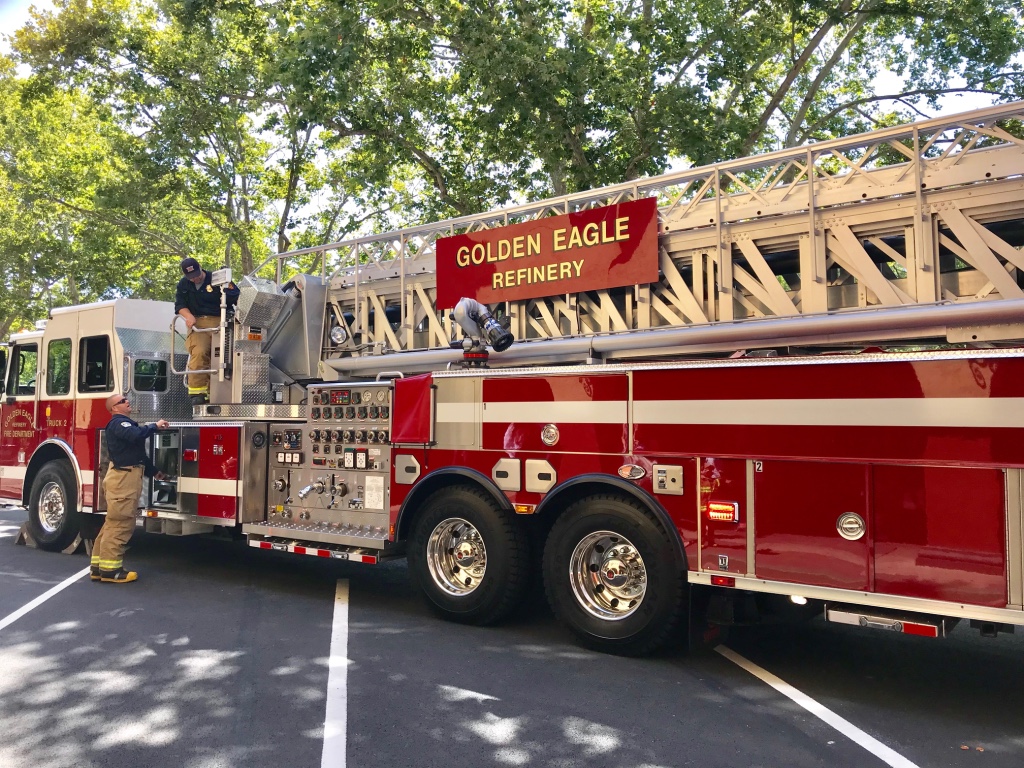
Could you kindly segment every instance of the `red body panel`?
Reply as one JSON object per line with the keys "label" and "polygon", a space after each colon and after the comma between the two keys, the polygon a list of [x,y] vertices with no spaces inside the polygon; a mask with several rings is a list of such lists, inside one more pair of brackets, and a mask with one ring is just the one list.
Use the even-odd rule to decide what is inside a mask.
{"label": "red body panel", "polygon": [[[1024,358],[920,357],[899,359],[889,361],[815,360],[766,364],[711,363],[706,367],[657,368],[640,366],[628,373],[564,374],[484,377],[480,451],[421,448],[413,452],[426,477],[438,468],[467,467],[488,478],[500,458],[544,459],[554,468],[558,485],[581,475],[615,475],[622,464],[642,466],[646,476],[633,482],[665,509],[682,540],[690,569],[751,576],[765,580],[1005,608],[1007,599],[1005,467],[1024,467]],[[684,493],[679,496],[652,493],[652,464],[682,466]],[[851,540],[838,534],[839,517],[852,511],[863,520],[864,534]],[[738,504],[739,521],[710,520],[707,510],[712,503]],[[541,504],[547,493],[506,492],[511,503]],[[394,484],[392,498],[392,522],[412,487]],[[545,424],[557,426],[559,440],[549,448],[540,439]]]}
{"label": "red body panel", "polygon": [[[0,441],[0,465],[7,467],[24,467],[40,441],[34,427],[35,410],[36,404],[32,401],[16,401],[11,404],[4,404],[2,408],[3,417]],[[21,499],[22,478],[11,472],[4,472],[0,477],[0,494],[7,498]]]}
{"label": "red body panel", "polygon": [[1007,582],[1005,558],[1006,535],[1003,515],[997,513],[1004,507],[1004,476],[999,470],[948,468],[875,466],[873,473],[875,591],[916,597],[1001,607],[1007,604]]}
{"label": "red body panel", "polygon": [[[222,428],[204,428],[199,430],[198,470],[201,488],[203,480],[219,480],[234,481],[238,479],[240,439],[241,428],[235,426],[226,426]],[[198,497],[197,515],[204,517],[211,517],[223,519],[235,519],[238,502],[237,496],[207,494],[199,492]]]}
{"label": "red body panel", "polygon": [[[639,370],[634,373],[634,404],[653,403],[648,420],[641,419],[633,426],[634,451],[725,457],[834,459],[846,461],[988,465],[1024,467],[1024,430],[1020,416],[1024,394],[1024,359],[971,360],[966,358],[907,361],[699,368],[684,370]],[[678,408],[663,407],[667,399],[681,402]]]}
{"label": "red body panel", "polygon": [[[699,511],[701,530],[701,568],[740,574],[747,573],[747,537],[748,527],[746,503],[746,462],[740,460],[710,458],[701,460],[700,501]],[[709,508],[712,502],[739,503],[740,509],[739,523],[709,519]],[[723,566],[721,557],[728,558],[727,565]]]}
{"label": "red body panel", "polygon": [[[545,424],[558,422],[560,437],[554,449],[560,452],[605,453],[625,454],[628,450],[625,402],[628,396],[628,376],[623,375],[495,378],[483,381],[484,422],[483,427],[483,445],[484,449],[532,451],[550,451],[541,440],[541,431]],[[515,408],[515,418],[500,418],[492,422],[487,412],[489,404],[526,404]],[[622,417],[610,423],[601,423],[597,420],[608,417],[609,409],[601,404],[617,405]],[[544,414],[540,405],[565,403],[565,420],[558,420],[559,408]],[[576,416],[568,409],[570,404],[584,405]],[[546,416],[539,421],[537,415]]]}
{"label": "red body panel", "polygon": [[[582,475],[616,475],[618,468],[631,459],[627,457],[600,455],[517,452],[515,456],[524,462],[528,459],[545,459],[552,465],[560,482]],[[452,467],[463,467],[475,470],[486,477],[490,476],[491,470],[497,460],[509,454],[497,451],[455,451],[432,448],[414,450],[396,449],[395,455],[407,454],[416,458],[424,468],[425,475],[437,468]],[[688,561],[695,567],[697,561],[696,494],[688,493],[681,496],[657,496],[682,540]],[[393,483],[391,497],[391,523],[395,523],[402,505],[414,486]],[[659,457],[633,457],[631,461],[645,469],[645,477],[634,483],[648,493],[652,492],[651,465],[658,461]],[[544,494],[520,491],[505,493],[511,503],[538,504],[543,500]],[[685,488],[696,488],[695,461],[683,463]],[[662,464],[672,460],[661,456]]]}

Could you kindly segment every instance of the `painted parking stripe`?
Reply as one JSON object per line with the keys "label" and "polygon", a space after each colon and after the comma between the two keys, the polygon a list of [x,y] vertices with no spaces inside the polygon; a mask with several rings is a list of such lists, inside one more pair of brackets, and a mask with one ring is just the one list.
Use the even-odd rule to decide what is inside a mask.
{"label": "painted parking stripe", "polygon": [[321,764],[322,768],[345,768],[347,756],[347,674],[349,661],[347,653],[348,637],[349,585],[346,579],[337,581],[328,671],[326,711],[324,730],[324,740]]}
{"label": "painted parking stripe", "polygon": [[89,567],[86,567],[17,610],[0,620],[0,630],[2,630],[29,612],[77,581],[89,573]]}
{"label": "painted parking stripe", "polygon": [[776,676],[728,648],[719,645],[715,650],[720,654],[761,680],[865,749],[893,768],[919,768],[916,764],[896,752],[837,714]]}

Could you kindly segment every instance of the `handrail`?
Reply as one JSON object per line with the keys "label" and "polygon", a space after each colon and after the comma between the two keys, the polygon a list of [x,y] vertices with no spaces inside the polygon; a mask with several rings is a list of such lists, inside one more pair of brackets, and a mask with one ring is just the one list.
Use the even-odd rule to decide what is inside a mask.
{"label": "handrail", "polygon": [[[171,340],[170,357],[170,364],[171,372],[176,375],[203,374],[207,374],[218,373],[224,367],[208,369],[187,369],[183,371],[177,370],[174,365],[175,353],[175,337],[177,333],[175,328],[176,324],[179,319],[184,320],[182,316],[176,314],[170,325]],[[206,329],[193,327],[189,332],[202,333],[213,333],[222,330],[220,326]]]}

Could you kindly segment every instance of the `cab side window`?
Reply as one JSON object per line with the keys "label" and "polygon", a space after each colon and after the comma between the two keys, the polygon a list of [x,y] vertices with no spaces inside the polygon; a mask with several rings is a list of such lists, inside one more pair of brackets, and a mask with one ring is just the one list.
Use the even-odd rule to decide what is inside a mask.
{"label": "cab side window", "polygon": [[109,336],[84,337],[80,343],[79,358],[78,387],[80,392],[97,392],[113,390],[113,373],[110,355],[110,347]]}
{"label": "cab side window", "polygon": [[71,338],[50,341],[47,347],[46,383],[46,394],[52,396],[67,396],[71,390],[71,357],[72,345]]}
{"label": "cab side window", "polygon": [[6,368],[7,358],[8,352],[6,347],[0,349],[0,382],[6,382]]}
{"label": "cab side window", "polygon": [[17,345],[12,355],[12,364],[8,373],[6,392],[9,396],[31,396],[35,394],[36,388],[36,376],[38,360],[38,346],[34,344]]}
{"label": "cab side window", "polygon": [[132,388],[139,392],[166,392],[168,387],[167,362],[163,360],[147,359],[135,359],[133,367],[133,381]]}

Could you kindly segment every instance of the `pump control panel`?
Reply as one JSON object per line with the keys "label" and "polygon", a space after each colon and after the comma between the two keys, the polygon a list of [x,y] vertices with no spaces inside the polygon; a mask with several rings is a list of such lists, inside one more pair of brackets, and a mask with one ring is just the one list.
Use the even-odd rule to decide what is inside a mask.
{"label": "pump control panel", "polygon": [[272,424],[270,428],[270,457],[267,521],[270,525],[350,538],[356,543],[368,543],[360,539],[386,539],[389,531],[389,499],[391,412],[393,390],[390,383],[369,384],[321,384],[308,389],[308,417],[305,424]]}

